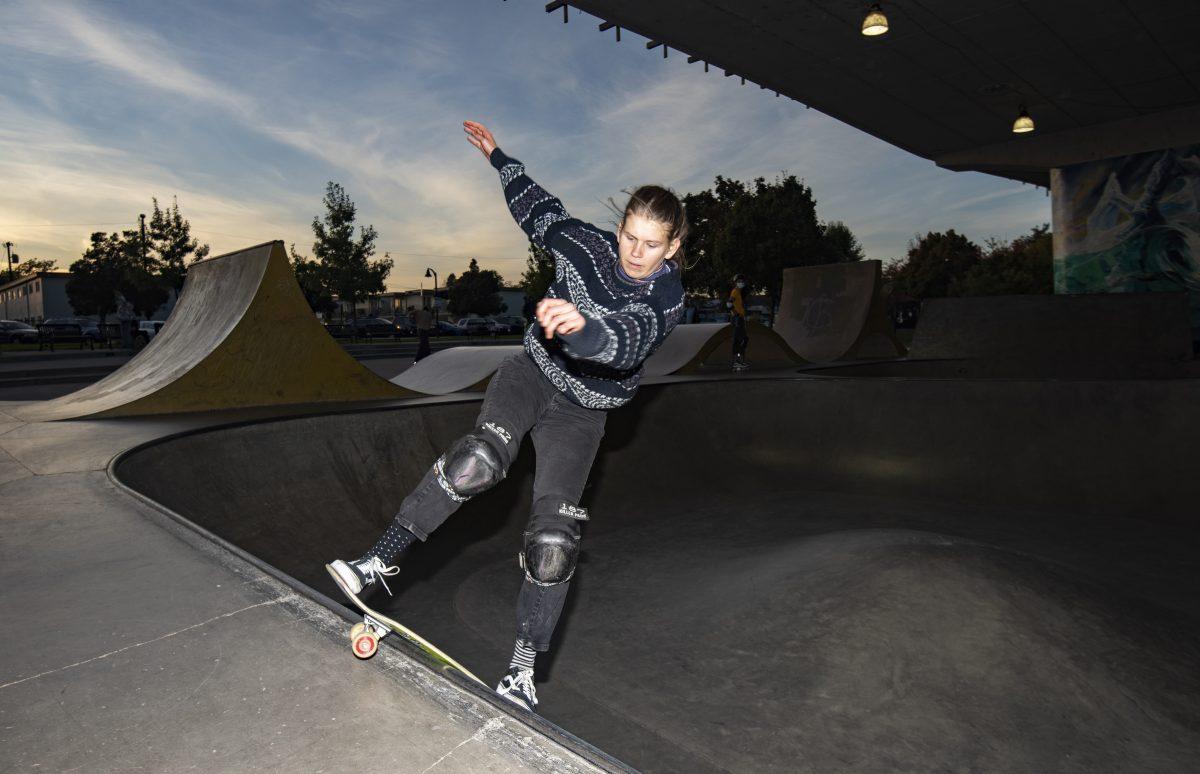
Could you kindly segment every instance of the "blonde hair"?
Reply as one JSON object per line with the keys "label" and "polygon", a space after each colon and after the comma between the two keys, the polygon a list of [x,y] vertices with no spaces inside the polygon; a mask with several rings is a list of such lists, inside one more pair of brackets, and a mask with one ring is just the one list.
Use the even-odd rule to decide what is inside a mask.
{"label": "blonde hair", "polygon": [[682,267],[684,255],[684,243],[689,231],[689,224],[684,205],[678,196],[671,190],[657,185],[643,185],[631,193],[628,201],[623,210],[617,207],[610,197],[609,203],[614,212],[622,212],[617,226],[622,225],[631,214],[660,224],[664,227],[668,244],[676,239],[680,240],[680,246],[672,258]]}

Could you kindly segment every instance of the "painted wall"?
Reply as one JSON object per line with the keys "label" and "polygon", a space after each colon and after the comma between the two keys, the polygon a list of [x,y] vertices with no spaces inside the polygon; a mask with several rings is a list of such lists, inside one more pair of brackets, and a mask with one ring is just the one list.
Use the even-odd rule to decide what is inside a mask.
{"label": "painted wall", "polygon": [[1055,293],[1185,291],[1190,294],[1190,319],[1194,340],[1200,340],[1200,144],[1092,162],[1051,170]]}

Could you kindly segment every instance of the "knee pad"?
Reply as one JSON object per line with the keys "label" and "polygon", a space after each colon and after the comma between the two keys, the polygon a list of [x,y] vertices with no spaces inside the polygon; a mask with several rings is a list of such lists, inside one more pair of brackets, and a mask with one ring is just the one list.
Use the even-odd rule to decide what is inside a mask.
{"label": "knee pad", "polygon": [[435,464],[439,482],[448,495],[454,500],[461,502],[498,484],[506,475],[508,464],[507,450],[486,433],[478,430],[459,439],[450,448]]}
{"label": "knee pad", "polygon": [[570,580],[575,570],[579,552],[579,538],[563,525],[542,527],[525,534],[524,550],[521,555],[521,563],[529,580],[535,584],[543,586],[550,586],[564,583]]}

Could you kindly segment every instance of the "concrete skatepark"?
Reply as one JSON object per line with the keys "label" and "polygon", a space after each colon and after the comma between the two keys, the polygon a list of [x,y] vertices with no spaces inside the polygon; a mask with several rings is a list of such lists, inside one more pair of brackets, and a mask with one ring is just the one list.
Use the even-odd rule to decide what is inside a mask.
{"label": "concrete skatepark", "polygon": [[[192,268],[180,314],[137,359],[85,391],[47,401],[0,403],[0,770],[195,771],[378,769],[409,771],[1191,772],[1200,742],[1200,571],[1195,519],[1200,483],[1189,465],[1200,426],[1193,295],[1107,285],[1111,218],[1162,209],[1135,194],[1146,181],[1179,179],[1172,192],[1194,190],[1194,178],[1142,158],[1200,143],[1191,6],[1175,0],[1144,6],[927,3],[898,7],[896,32],[868,47],[857,33],[862,9],[786,4],[581,2],[579,9],[695,64],[782,94],[941,166],[1048,186],[1053,194],[1055,261],[1083,255],[1075,285],[1057,295],[928,300],[907,354],[878,325],[879,286],[851,293],[851,278],[794,275],[774,331],[752,331],[750,373],[728,374],[728,327],[681,327],[656,355],[636,402],[612,417],[585,500],[592,513],[577,581],[551,659],[538,664],[543,717],[522,716],[389,640],[372,662],[355,661],[344,637],[352,616],[327,585],[322,562],[356,552],[380,530],[402,495],[448,441],[470,427],[497,352],[445,351],[391,382],[369,372],[323,337],[283,265],[282,244],[269,243]],[[511,645],[516,549],[535,461],[527,447],[504,485],[469,504],[408,558],[388,608],[488,679],[496,678]],[[1038,121],[1037,133],[1015,138],[1009,127],[1023,99]],[[1194,254],[1172,254],[1175,278],[1195,284]],[[1116,256],[1154,268],[1165,258],[1137,249]],[[1197,215],[1176,198],[1171,217]]]}
{"label": "concrete skatepark", "polygon": [[[314,767],[381,756],[407,771],[439,764],[464,770],[845,771],[956,769],[1090,771],[1189,771],[1200,702],[1194,480],[1179,476],[1179,456],[1198,428],[1194,378],[987,378],[838,375],[872,367],[920,371],[1004,359],[987,356],[809,364],[778,334],[752,341],[776,348],[779,365],[737,375],[715,370],[727,326],[695,326],[666,347],[634,404],[613,414],[586,497],[591,512],[581,569],[551,659],[539,665],[543,719],[516,714],[394,643],[371,662],[357,663],[343,639],[351,614],[336,598],[322,563],[360,551],[386,524],[400,499],[445,445],[470,427],[498,348],[458,348],[426,359],[426,398],[400,387],[341,363],[352,385],[398,391],[390,401],[368,392],[355,401],[314,400],[295,370],[277,369],[270,326],[262,338],[236,338],[241,368],[201,394],[218,407],[134,416],[38,422],[37,416],[87,414],[104,387],[183,352],[196,371],[228,355],[225,340],[165,336],[106,380],[55,401],[4,405],[0,438],[4,528],[3,618],[37,625],[5,628],[6,672],[0,681],[9,763],[57,768]],[[504,485],[466,505],[432,540],[410,553],[393,599],[374,599],[489,680],[505,665],[519,574],[515,561],[535,460],[527,447]],[[244,304],[301,348],[320,328],[290,328],[304,301],[272,279],[282,245],[273,243],[211,260],[191,276],[186,294]],[[185,368],[135,397],[152,402],[188,376]],[[276,392],[280,373],[292,383],[293,400],[250,405]],[[1168,304],[1141,315],[1178,323]],[[233,333],[247,310],[223,309]],[[60,739],[63,716],[82,728]],[[1176,365],[1170,347],[1148,355]]]}

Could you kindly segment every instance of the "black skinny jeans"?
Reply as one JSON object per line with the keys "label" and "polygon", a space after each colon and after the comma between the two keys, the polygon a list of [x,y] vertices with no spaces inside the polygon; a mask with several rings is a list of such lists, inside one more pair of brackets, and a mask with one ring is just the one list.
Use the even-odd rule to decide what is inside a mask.
{"label": "black skinny jeans", "polygon": [[749,342],[747,331],[746,320],[744,316],[733,313],[731,317],[733,328],[733,340],[732,345],[733,359],[736,361],[744,360],[745,354]]}
{"label": "black skinny jeans", "polygon": [[[525,433],[530,432],[537,455],[531,512],[526,535],[541,526],[556,526],[567,530],[577,542],[580,538],[580,521],[559,514],[563,504],[577,507],[604,431],[606,411],[579,407],[552,385],[524,351],[506,358],[489,383],[476,425],[479,429],[490,423],[507,433],[505,468],[511,466]],[[538,652],[547,650],[566,598],[569,582],[548,586],[535,584],[526,576],[517,600],[518,639],[528,641]],[[424,541],[462,504],[441,485],[435,468],[431,468],[402,504],[395,521]],[[482,431],[499,437],[494,430]]]}

